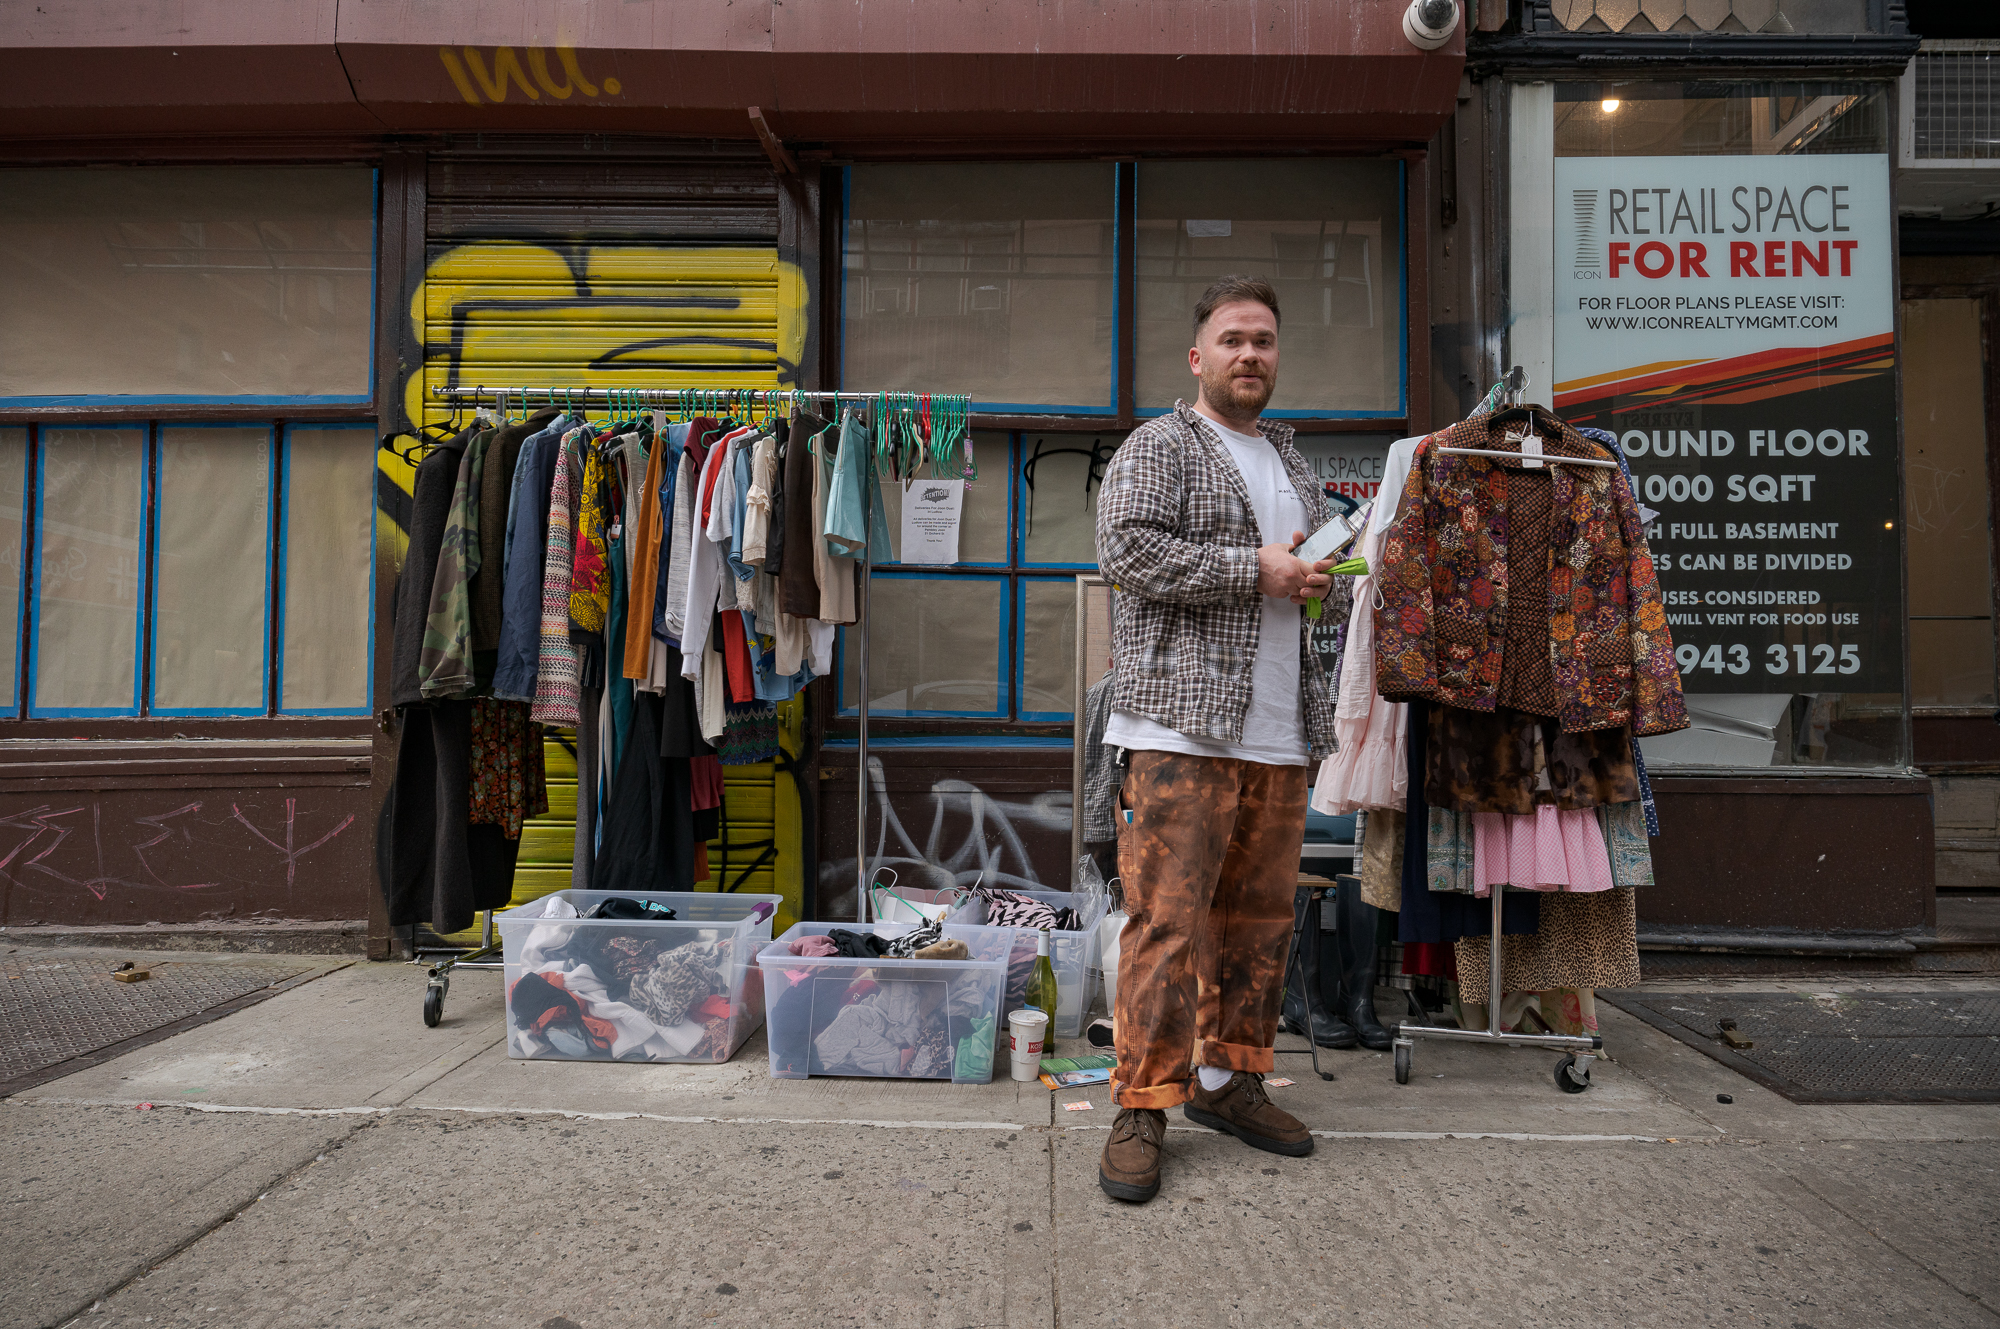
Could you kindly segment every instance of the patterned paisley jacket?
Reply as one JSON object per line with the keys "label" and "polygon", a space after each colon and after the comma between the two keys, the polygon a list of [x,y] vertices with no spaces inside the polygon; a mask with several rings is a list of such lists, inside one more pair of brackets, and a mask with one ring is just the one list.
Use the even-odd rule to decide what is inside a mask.
{"label": "patterned paisley jacket", "polygon": [[[1508,487],[1503,464],[1481,457],[1441,455],[1444,446],[1518,450],[1478,416],[1431,437],[1419,446],[1376,578],[1382,599],[1376,612],[1378,688],[1386,699],[1424,698],[1471,710],[1494,711],[1502,667],[1508,597]],[[1635,737],[1670,732],[1689,726],[1655,571],[1631,488],[1617,469],[1555,466],[1550,469],[1556,515],[1548,587],[1551,656],[1563,730],[1570,732],[1631,726]],[[1547,454],[1609,459],[1607,451],[1567,426],[1543,438]]]}

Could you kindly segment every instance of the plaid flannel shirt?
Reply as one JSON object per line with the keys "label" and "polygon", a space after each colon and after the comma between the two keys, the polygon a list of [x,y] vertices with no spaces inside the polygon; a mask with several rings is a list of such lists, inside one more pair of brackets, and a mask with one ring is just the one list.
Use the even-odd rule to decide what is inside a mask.
{"label": "plaid flannel shirt", "polygon": [[[1290,532],[1260,533],[1240,471],[1219,436],[1183,401],[1171,413],[1148,421],[1127,438],[1110,461],[1099,496],[1097,535],[1100,568],[1117,589],[1114,646],[1117,681],[1112,708],[1148,717],[1194,739],[1240,743],[1262,623],[1256,550],[1266,541],[1283,541]],[[1301,675],[1301,696],[1311,760],[1317,763],[1333,749],[1333,713],[1321,664],[1310,651],[1302,620],[1297,642],[1271,644],[1296,652]],[[1308,532],[1329,520],[1328,506],[1310,466],[1294,446],[1292,428],[1265,419],[1257,428],[1275,448],[1306,508]]]}

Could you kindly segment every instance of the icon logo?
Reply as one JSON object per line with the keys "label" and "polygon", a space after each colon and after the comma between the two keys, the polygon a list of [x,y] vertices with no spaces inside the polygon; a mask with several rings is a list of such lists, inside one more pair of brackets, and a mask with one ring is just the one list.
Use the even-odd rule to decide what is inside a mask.
{"label": "icon logo", "polygon": [[1572,191],[1576,241],[1573,268],[1575,272],[1598,272],[1601,267],[1600,249],[1595,229],[1595,216],[1598,206],[1598,189],[1578,189]]}

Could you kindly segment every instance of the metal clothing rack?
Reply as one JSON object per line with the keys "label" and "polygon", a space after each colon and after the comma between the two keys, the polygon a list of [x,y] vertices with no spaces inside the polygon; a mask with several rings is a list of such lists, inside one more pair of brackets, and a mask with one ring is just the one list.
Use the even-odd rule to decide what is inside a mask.
{"label": "metal clothing rack", "polygon": [[[1582,1093],[1591,1086],[1589,1066],[1603,1048],[1601,1035],[1526,1034],[1503,1032],[1499,1026],[1503,987],[1503,886],[1491,887],[1487,1029],[1472,1030],[1406,1023],[1399,1024],[1393,1044],[1394,1072],[1397,1084],[1409,1083],[1415,1038],[1427,1038],[1518,1047],[1552,1048],[1570,1053],[1555,1066],[1554,1077],[1559,1088],[1566,1093]],[[1511,369],[1504,382],[1506,406],[1517,406],[1529,383],[1525,370],[1517,365]],[[1543,458],[1573,464],[1617,466],[1615,462],[1571,458]],[[1469,449],[1440,449],[1445,452],[1485,454]]]}
{"label": "metal clothing rack", "polygon": [[[433,387],[432,397],[456,403],[494,404],[501,408],[552,405],[587,409],[594,406],[773,414],[803,405],[852,406],[871,412],[938,408],[956,427],[969,432],[970,397],[964,394],[915,394],[904,392],[856,392],[789,389],[604,387]],[[857,922],[869,922],[867,830],[869,784],[868,753],[870,669],[872,550],[874,507],[872,496],[864,492],[860,614],[858,638],[856,868]],[[452,967],[501,968],[485,958],[499,949],[493,938],[492,913],[488,910],[480,948],[432,967],[426,998],[426,1023],[436,1025]],[[878,483],[872,460],[867,475]]]}

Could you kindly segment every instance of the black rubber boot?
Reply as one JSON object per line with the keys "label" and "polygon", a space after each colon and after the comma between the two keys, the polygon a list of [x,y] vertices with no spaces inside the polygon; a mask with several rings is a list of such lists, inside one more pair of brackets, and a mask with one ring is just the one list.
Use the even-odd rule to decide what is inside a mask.
{"label": "black rubber boot", "polygon": [[1375,1010],[1374,995],[1378,957],[1377,938],[1379,910],[1362,900],[1358,879],[1342,882],[1337,890],[1335,944],[1339,960],[1340,995],[1334,1012],[1357,1033],[1361,1046],[1383,1052],[1393,1047],[1393,1034],[1380,1023]]}
{"label": "black rubber boot", "polygon": [[1331,1049],[1352,1049],[1360,1042],[1355,1030],[1326,1008],[1324,997],[1313,1005],[1309,1015],[1304,993],[1309,989],[1322,995],[1326,990],[1321,984],[1319,934],[1320,930],[1319,907],[1311,904],[1311,888],[1301,886],[1295,897],[1295,930],[1299,930],[1291,967],[1286,976],[1285,993],[1281,1010],[1281,1027],[1292,1033],[1307,1035],[1310,1022],[1310,1036],[1318,1046]]}

